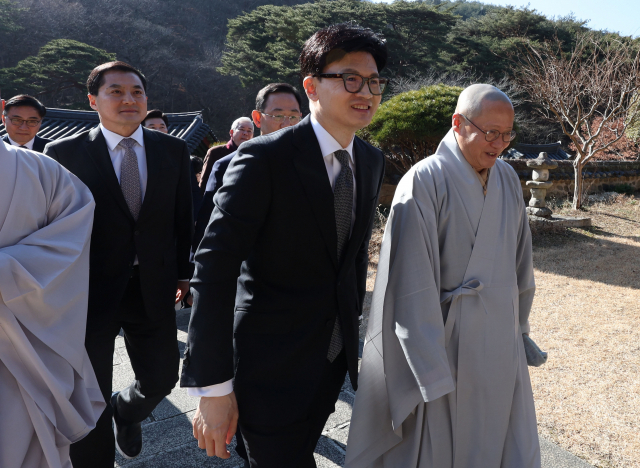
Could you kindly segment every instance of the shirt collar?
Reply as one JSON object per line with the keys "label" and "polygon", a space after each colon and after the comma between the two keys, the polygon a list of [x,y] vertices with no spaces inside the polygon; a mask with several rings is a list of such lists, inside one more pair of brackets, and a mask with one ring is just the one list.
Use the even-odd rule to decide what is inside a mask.
{"label": "shirt collar", "polygon": [[353,145],[354,139],[352,139],[345,149],[342,147],[329,132],[326,131],[312,114],[310,117],[311,124],[319,144],[323,158],[334,153],[335,151],[343,149],[349,153],[351,163],[355,165],[353,154]]}
{"label": "shirt collar", "polygon": [[[125,137],[121,135],[115,133],[107,129],[100,123],[100,128],[105,138],[108,147],[110,151],[114,151],[119,144]],[[140,125],[133,134],[129,137],[135,140],[140,146],[144,148],[144,138],[143,134],[142,125]]]}
{"label": "shirt collar", "polygon": [[226,146],[228,150],[229,149],[233,150],[237,149],[237,146],[233,140],[233,138],[232,138],[227,142]]}
{"label": "shirt collar", "polygon": [[11,145],[19,147],[21,146],[25,146],[32,151],[35,138],[35,137],[28,142],[23,145],[20,144],[16,142],[7,134],[7,138],[8,138],[11,144]]}

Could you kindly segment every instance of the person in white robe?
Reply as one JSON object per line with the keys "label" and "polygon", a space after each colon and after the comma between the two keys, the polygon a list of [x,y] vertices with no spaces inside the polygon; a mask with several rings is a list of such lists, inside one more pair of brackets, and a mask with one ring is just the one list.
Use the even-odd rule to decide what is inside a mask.
{"label": "person in white robe", "polygon": [[531,237],[519,177],[508,164],[497,158],[515,136],[513,129],[514,110],[507,96],[491,85],[472,85],[461,93],[450,130],[434,154],[417,164],[403,177],[396,190],[382,244],[356,398],[351,421],[346,458],[346,468],[539,468],[541,463],[534,402],[522,337],[529,332],[528,320],[535,289],[532,261]]}
{"label": "person in white robe", "polygon": [[0,468],[70,468],[69,446],[90,432],[105,406],[100,390],[84,346],[88,297],[89,249],[94,207],[92,195],[83,183],[56,162],[43,154],[8,146],[0,142]]}

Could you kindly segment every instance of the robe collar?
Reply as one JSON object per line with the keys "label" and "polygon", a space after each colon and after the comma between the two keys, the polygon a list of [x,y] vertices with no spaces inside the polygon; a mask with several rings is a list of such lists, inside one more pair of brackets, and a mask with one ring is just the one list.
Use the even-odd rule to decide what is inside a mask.
{"label": "robe collar", "polygon": [[485,196],[486,196],[489,183],[489,177],[492,171],[488,169],[482,173],[479,173],[471,166],[462,153],[452,128],[449,131],[441,141],[435,153],[447,157],[454,157],[460,165],[464,167],[464,171],[461,175],[466,183],[473,184],[479,182],[483,190]]}

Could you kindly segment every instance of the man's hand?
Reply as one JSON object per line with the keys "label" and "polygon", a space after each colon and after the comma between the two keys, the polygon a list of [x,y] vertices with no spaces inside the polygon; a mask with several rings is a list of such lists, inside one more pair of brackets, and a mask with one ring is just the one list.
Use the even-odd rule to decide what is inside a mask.
{"label": "man's hand", "polygon": [[177,304],[183,297],[185,297],[188,292],[189,288],[189,281],[178,281],[177,284],[177,290],[175,303]]}
{"label": "man's hand", "polygon": [[199,448],[206,449],[208,456],[216,456],[223,459],[229,459],[230,453],[227,449],[227,444],[230,444],[237,428],[238,414],[238,409],[235,394],[233,392],[229,394],[221,397],[202,397],[193,419],[193,435],[198,441]]}

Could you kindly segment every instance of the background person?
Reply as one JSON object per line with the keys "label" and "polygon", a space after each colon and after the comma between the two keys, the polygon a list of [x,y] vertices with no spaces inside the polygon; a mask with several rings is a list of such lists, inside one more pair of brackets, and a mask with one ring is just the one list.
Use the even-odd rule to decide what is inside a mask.
{"label": "background person", "polygon": [[8,134],[3,139],[6,144],[18,146],[38,152],[43,152],[46,144],[53,141],[37,136],[37,133],[40,129],[42,121],[46,114],[46,109],[42,103],[32,96],[22,94],[15,96],[6,101],[3,108],[2,121]]}
{"label": "background person", "polygon": [[[100,125],[94,129],[49,144],[45,152],[79,177],[91,190],[96,202],[91,251],[86,347],[104,397],[110,403],[92,432],[86,438],[71,446],[71,458],[74,468],[113,468],[116,447],[125,458],[135,458],[142,449],[141,423],[173,388],[178,378],[179,354],[176,337],[175,302],[186,294],[190,275],[189,250],[193,227],[188,149],[184,140],[146,129],[140,125],[147,112],[146,79],[137,69],[123,62],[109,62],[94,68],[87,81],[89,105],[99,113]],[[112,395],[113,356],[115,340],[121,329],[136,378],[129,387]]]}
{"label": "background person", "polygon": [[207,181],[211,172],[211,168],[216,161],[229,154],[237,150],[240,144],[253,138],[254,134],[254,128],[253,123],[249,117],[240,117],[233,122],[229,133],[231,138],[226,145],[220,145],[211,147],[205,156],[200,182],[201,193],[204,194]]}
{"label": "background person", "polygon": [[[197,178],[197,174],[202,170],[199,166],[197,158],[194,156],[190,156],[190,177],[192,197],[193,218],[195,219],[202,201],[202,196],[199,189],[199,184]],[[153,109],[155,110],[148,111],[145,118],[142,122],[142,126],[154,130],[167,134],[170,132],[168,128],[169,124],[168,118],[160,109]]]}
{"label": "background person", "polygon": [[194,434],[209,456],[230,457],[225,444],[231,442],[238,420],[252,467],[306,468],[316,466],[313,452],[328,417],[333,411],[348,369],[354,389],[357,385],[358,359],[358,320],[365,296],[369,242],[377,201],[383,178],[384,156],[380,151],[355,137],[355,132],[369,124],[380,103],[386,81],[378,77],[387,60],[386,42],[369,30],[350,24],[340,24],[317,31],[305,44],[299,60],[312,115],[298,124],[243,144],[231,162],[214,200],[216,207],[195,257],[196,271],[191,284],[194,298],[181,383],[191,394],[202,396],[193,421]]}
{"label": "background person", "polygon": [[[261,135],[266,135],[278,130],[297,124],[301,119],[301,98],[296,88],[286,83],[272,83],[260,90],[256,97],[256,108],[252,113],[252,118],[256,127],[260,128]],[[213,198],[215,194],[222,185],[224,175],[231,160],[236,154],[236,150],[230,154],[216,161],[206,184],[206,190],[197,216],[192,250],[195,252],[204,234],[214,208]]]}
{"label": "background person", "polygon": [[168,134],[168,128],[169,124],[167,116],[159,109],[154,109],[149,111],[148,111],[146,116],[142,122],[143,126],[150,129],[159,131],[163,133]]}

